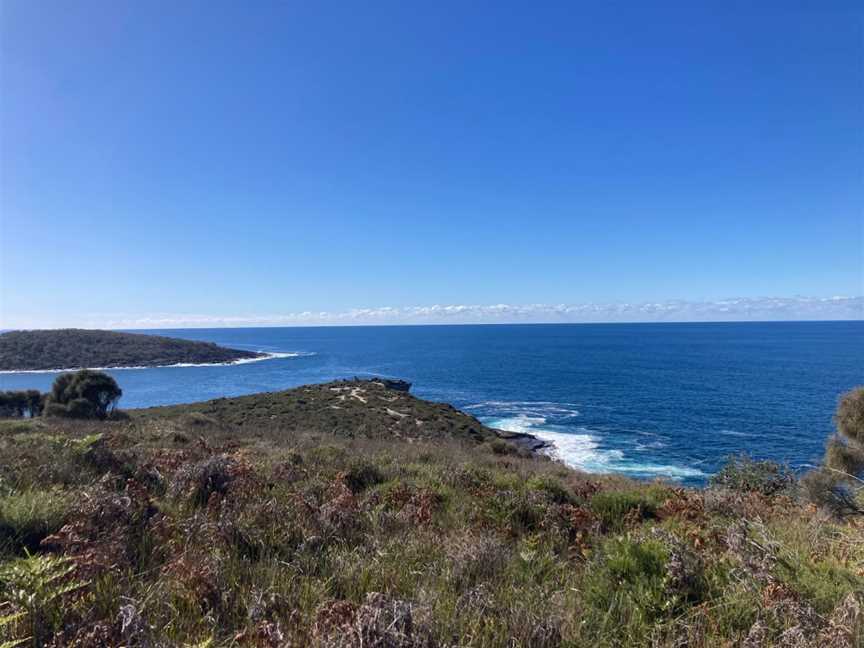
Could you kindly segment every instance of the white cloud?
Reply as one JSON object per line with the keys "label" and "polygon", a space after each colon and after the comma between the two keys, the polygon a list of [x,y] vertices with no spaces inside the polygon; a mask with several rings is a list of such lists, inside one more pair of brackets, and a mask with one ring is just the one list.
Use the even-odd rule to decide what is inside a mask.
{"label": "white cloud", "polygon": [[461,304],[397,307],[359,308],[341,312],[313,311],[263,315],[230,315],[156,314],[144,316],[128,314],[93,314],[61,325],[100,328],[154,328],[343,325],[507,323],[554,323],[724,321],[816,320],[864,320],[864,297],[781,297],[735,298],[712,301],[673,300],[638,303],[521,304],[476,305]]}

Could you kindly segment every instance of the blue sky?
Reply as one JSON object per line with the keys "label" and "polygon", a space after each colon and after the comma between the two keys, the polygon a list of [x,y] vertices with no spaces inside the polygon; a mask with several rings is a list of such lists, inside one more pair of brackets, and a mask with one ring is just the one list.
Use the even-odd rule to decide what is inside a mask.
{"label": "blue sky", "polygon": [[495,321],[487,307],[532,308],[539,321],[564,304],[575,320],[631,309],[636,320],[646,304],[678,304],[675,319],[697,319],[719,303],[749,303],[740,318],[755,318],[777,298],[808,297],[785,302],[783,317],[864,316],[864,181],[864,12],[853,3],[700,3],[119,2],[3,0],[0,14],[0,327],[232,323],[365,321],[345,314],[374,311],[371,322],[422,321],[423,308],[472,308],[471,321]]}

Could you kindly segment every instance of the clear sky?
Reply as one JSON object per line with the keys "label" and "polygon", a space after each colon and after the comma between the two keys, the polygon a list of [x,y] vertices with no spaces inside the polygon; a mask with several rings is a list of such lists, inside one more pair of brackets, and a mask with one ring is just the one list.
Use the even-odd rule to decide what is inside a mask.
{"label": "clear sky", "polygon": [[[475,309],[470,319],[496,321],[484,308],[536,308],[537,320],[554,305],[576,305],[571,318],[644,304],[742,303],[804,295],[783,313],[793,318],[838,302],[849,316],[864,315],[861,299],[824,301],[831,296],[861,297],[864,287],[864,10],[854,2],[675,3],[615,2],[226,2],[1,0],[0,22],[0,327],[208,323],[310,322],[370,309],[374,321],[398,321],[432,306]],[[675,318],[688,319],[688,305]]]}

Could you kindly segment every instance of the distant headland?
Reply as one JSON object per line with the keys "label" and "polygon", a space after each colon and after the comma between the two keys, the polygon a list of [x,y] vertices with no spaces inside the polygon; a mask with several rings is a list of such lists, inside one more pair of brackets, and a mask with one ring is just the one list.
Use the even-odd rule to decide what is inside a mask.
{"label": "distant headland", "polygon": [[12,331],[0,334],[0,371],[48,371],[85,368],[118,368],[230,364],[267,359],[276,355],[252,351],[227,348],[211,343],[160,336],[100,330],[62,329],[49,330]]}

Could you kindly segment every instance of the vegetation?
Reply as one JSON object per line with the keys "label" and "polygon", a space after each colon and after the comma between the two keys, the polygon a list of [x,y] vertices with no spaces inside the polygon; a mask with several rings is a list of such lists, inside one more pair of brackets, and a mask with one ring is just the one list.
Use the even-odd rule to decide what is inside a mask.
{"label": "vegetation", "polygon": [[4,391],[0,392],[0,417],[31,417],[40,416],[44,410],[45,400],[45,395],[41,394],[38,390],[23,390],[21,391]]}
{"label": "vegetation", "polygon": [[448,406],[424,402],[376,383],[343,382],[251,397],[131,412],[127,420],[18,419],[0,424],[0,646],[21,640],[27,646],[387,647],[480,646],[861,646],[864,638],[864,519],[829,517],[804,499],[799,489],[772,487],[781,468],[736,458],[723,480],[702,490],[582,474],[519,448],[499,453],[496,433]]}
{"label": "vegetation", "polygon": [[710,480],[711,485],[720,488],[727,488],[741,492],[754,492],[769,496],[793,490],[796,484],[794,473],[787,467],[770,461],[757,461],[746,455],[731,456],[726,464]]}
{"label": "vegetation", "polygon": [[850,391],[842,396],[835,417],[837,432],[828,442],[823,465],[806,476],[803,485],[812,501],[818,502],[821,506],[840,516],[864,514],[864,508],[859,500],[859,496],[864,490],[864,411],[864,386]]}
{"label": "vegetation", "polygon": [[80,370],[73,373],[63,373],[55,379],[50,393],[42,394],[36,390],[0,392],[0,416],[12,418],[34,418],[40,416],[86,419],[104,419],[114,414],[116,405],[122,395],[122,391],[114,379],[104,372],[89,370]]}
{"label": "vegetation", "polygon": [[214,363],[223,363],[263,356],[259,353],[226,348],[210,343],[150,335],[94,330],[67,329],[53,330],[12,331],[0,334],[0,371],[44,370],[123,367],[128,366],[158,366],[185,363],[201,364]]}
{"label": "vegetation", "polygon": [[858,388],[843,395],[838,408],[836,417],[837,435],[829,441],[827,457],[828,464],[846,473],[851,477],[859,476],[864,470],[864,388]]}
{"label": "vegetation", "polygon": [[55,379],[51,392],[47,397],[45,411],[46,416],[62,416],[72,418],[95,418],[104,419],[112,412],[122,394],[122,390],[111,376],[102,372],[89,370],[81,370],[77,372],[62,374]]}
{"label": "vegetation", "polygon": [[192,427],[237,426],[247,429],[268,428],[276,424],[286,433],[311,432],[329,436],[435,440],[445,437],[455,437],[480,443],[501,441],[514,453],[519,448],[501,440],[499,434],[481,424],[477,419],[448,405],[433,403],[416,398],[406,392],[388,388],[382,381],[349,380],[232,398],[221,398],[198,403],[133,410],[128,413],[135,419],[191,419]]}

